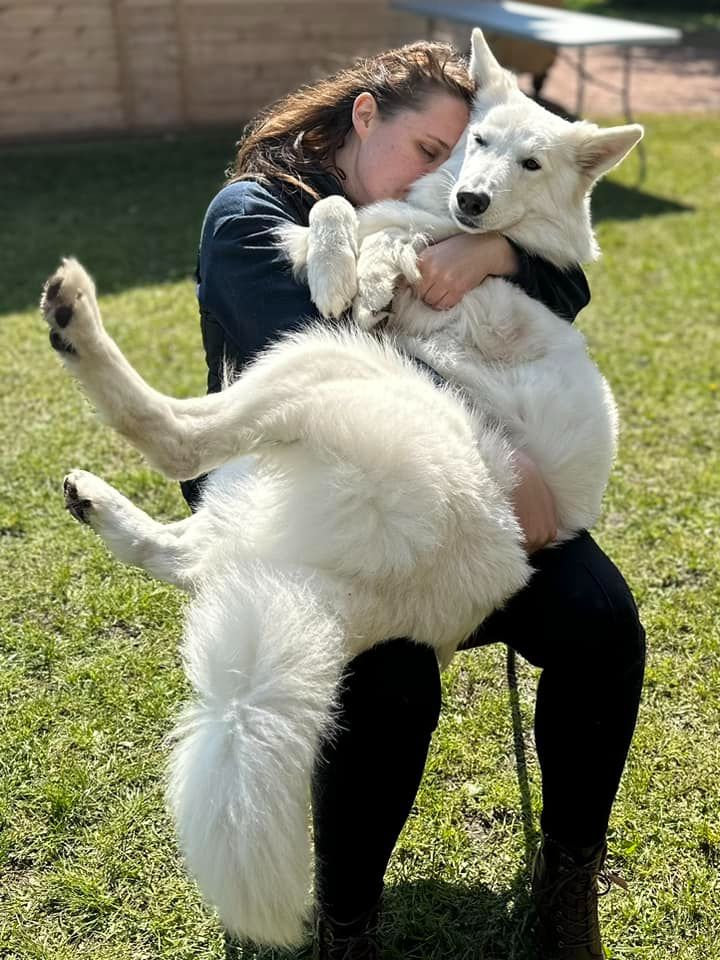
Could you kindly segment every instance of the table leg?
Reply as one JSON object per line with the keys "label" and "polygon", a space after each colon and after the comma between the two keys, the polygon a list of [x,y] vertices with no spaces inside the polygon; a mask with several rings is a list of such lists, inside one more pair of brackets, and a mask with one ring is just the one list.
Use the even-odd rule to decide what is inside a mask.
{"label": "table leg", "polygon": [[542,90],[548,75],[548,70],[546,70],[541,73],[532,75],[533,98],[536,100],[540,98]]}
{"label": "table leg", "polygon": [[[632,58],[632,47],[628,45],[623,49],[623,75],[622,98],[624,115],[627,123],[634,123],[632,112],[630,98],[630,89]],[[639,175],[639,184],[644,181],[646,173],[646,156],[643,139],[641,140],[637,147],[640,168]]]}
{"label": "table leg", "polygon": [[585,68],[585,53],[586,49],[583,45],[578,48],[577,71],[577,95],[575,115],[579,119],[581,119],[584,106],[585,78],[586,73]]}
{"label": "table leg", "polygon": [[632,60],[632,47],[628,45],[623,48],[623,76],[622,97],[623,109],[626,120],[630,123],[632,122],[630,102],[630,84]]}

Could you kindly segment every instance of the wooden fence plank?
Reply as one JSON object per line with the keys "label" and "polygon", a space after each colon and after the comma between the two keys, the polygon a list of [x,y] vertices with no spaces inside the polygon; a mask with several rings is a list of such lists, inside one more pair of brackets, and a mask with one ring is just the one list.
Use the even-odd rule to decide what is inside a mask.
{"label": "wooden fence plank", "polygon": [[45,127],[50,134],[75,131],[116,128],[171,127],[239,122],[257,112],[260,107],[298,85],[345,65],[356,55],[370,53],[413,36],[418,30],[418,20],[389,12],[386,0],[0,0],[0,138],[22,136],[23,129],[34,136]]}

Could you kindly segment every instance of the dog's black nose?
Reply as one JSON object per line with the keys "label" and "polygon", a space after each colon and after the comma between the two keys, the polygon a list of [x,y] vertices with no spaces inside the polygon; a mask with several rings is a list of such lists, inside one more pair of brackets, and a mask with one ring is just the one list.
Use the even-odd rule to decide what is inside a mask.
{"label": "dog's black nose", "polygon": [[491,198],[487,193],[458,192],[457,197],[457,203],[460,210],[465,216],[473,218],[480,216],[487,209],[490,204]]}

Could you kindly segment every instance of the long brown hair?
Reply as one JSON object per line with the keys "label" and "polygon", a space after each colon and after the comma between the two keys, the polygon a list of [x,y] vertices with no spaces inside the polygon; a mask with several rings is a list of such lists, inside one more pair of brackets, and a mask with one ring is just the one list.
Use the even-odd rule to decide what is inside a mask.
{"label": "long brown hair", "polygon": [[438,42],[418,42],[358,60],[349,67],[287,95],[265,109],[246,127],[238,144],[234,164],[226,171],[227,183],[245,179],[282,180],[317,198],[317,192],[303,180],[303,174],[325,169],[343,175],[333,168],[335,154],[352,128],[352,109],[355,98],[364,91],[371,93],[377,104],[380,116],[387,118],[404,109],[420,109],[426,96],[435,92],[446,92],[471,105],[474,89],[465,60],[449,44]]}

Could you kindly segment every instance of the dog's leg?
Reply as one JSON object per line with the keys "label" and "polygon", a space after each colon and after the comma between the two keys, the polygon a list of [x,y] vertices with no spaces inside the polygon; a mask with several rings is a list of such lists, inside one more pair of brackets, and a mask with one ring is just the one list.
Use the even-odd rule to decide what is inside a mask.
{"label": "dog's leg", "polygon": [[440,241],[458,233],[458,227],[449,218],[428,212],[403,201],[382,201],[363,209],[360,214],[358,231],[360,249],[357,266],[357,294],[353,306],[353,319],[363,329],[370,329],[383,319],[389,309],[399,280],[403,278],[412,284],[419,281],[420,275],[417,266],[417,253],[429,243]]}
{"label": "dog's leg", "polygon": [[187,590],[192,588],[190,569],[194,559],[190,532],[197,519],[197,515],[166,525],[156,522],[110,485],[92,473],[82,470],[74,470],[65,477],[63,487],[66,508],[79,522],[89,525],[104,541],[110,551],[123,562],[141,568],[153,576]]}
{"label": "dog's leg", "polygon": [[268,443],[292,443],[302,438],[307,430],[309,411],[317,387],[342,379],[388,376],[387,358],[375,347],[358,351],[356,342],[347,342],[347,336],[315,331],[283,342],[263,355],[228,390],[200,398],[174,399],[151,389],[129,363],[103,328],[92,281],[78,262],[68,259],[46,285],[41,307],[51,328],[51,342],[62,354],[67,369],[79,379],[104,420],[125,436],[156,468],[172,479],[190,479]]}
{"label": "dog's leg", "polygon": [[[195,469],[192,424],[196,412],[195,401],[176,400],[151,389],[128,362],[103,326],[92,280],[80,264],[72,258],[64,260],[59,269],[46,283],[41,301],[41,309],[50,327],[50,343],[61,355],[68,371],[79,380],[102,418],[145,454],[151,463],[172,477],[188,479],[203,472]],[[207,411],[207,399],[200,407]]]}
{"label": "dog's leg", "polygon": [[421,236],[410,237],[402,230],[392,228],[368,236],[362,241],[357,266],[357,295],[353,304],[353,317],[361,329],[370,329],[380,321],[390,309],[399,280],[403,278],[412,285],[421,279],[417,266],[417,251],[425,245],[425,238]]}
{"label": "dog's leg", "polygon": [[278,228],[279,245],[292,264],[294,276],[308,283],[312,300],[323,317],[339,317],[350,305],[357,291],[356,274],[358,221],[356,212],[350,203],[342,197],[330,196],[317,202],[311,209],[307,228],[297,225],[288,225]]}
{"label": "dog's leg", "polygon": [[274,396],[270,390],[253,397],[237,383],[235,389],[199,398],[177,399],[162,394],[150,387],[129,363],[103,326],[92,280],[81,265],[74,259],[66,259],[46,284],[41,302],[41,308],[50,327],[50,343],[61,354],[66,367],[81,383],[102,419],[123,435],[144,454],[150,463],[171,479],[191,479],[248,450],[263,439],[257,422]]}

